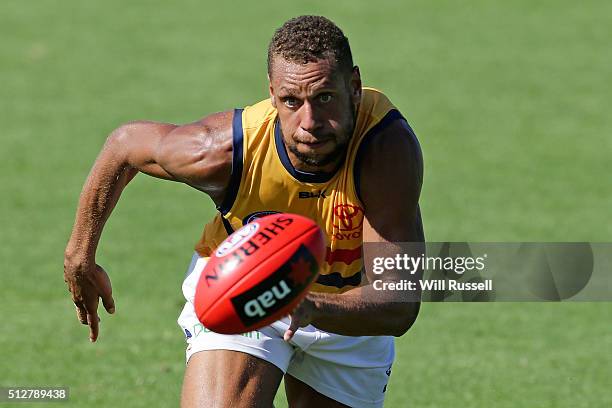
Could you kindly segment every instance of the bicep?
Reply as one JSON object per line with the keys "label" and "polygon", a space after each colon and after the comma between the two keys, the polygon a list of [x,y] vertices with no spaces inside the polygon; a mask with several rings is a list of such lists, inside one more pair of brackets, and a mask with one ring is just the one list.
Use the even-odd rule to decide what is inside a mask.
{"label": "bicep", "polygon": [[221,112],[209,116],[198,122],[175,128],[162,139],[155,153],[155,160],[168,174],[172,175],[175,179],[207,193],[214,199],[223,194],[231,173],[233,142],[232,126],[233,112]]}
{"label": "bicep", "polygon": [[365,207],[364,236],[364,241],[385,242],[415,242],[420,240],[419,227],[420,221],[418,205],[422,185],[423,169],[422,155],[418,143],[403,120],[399,120],[390,125],[369,144],[364,156],[363,165],[361,170],[361,197]]}
{"label": "bicep", "polygon": [[231,162],[231,125],[232,115],[230,111],[211,115],[195,123],[180,126],[178,125],[143,121],[129,123],[120,127],[111,135],[111,139],[117,142],[117,154],[121,155],[125,163],[132,168],[154,177],[182,182],[207,192],[223,184]]}

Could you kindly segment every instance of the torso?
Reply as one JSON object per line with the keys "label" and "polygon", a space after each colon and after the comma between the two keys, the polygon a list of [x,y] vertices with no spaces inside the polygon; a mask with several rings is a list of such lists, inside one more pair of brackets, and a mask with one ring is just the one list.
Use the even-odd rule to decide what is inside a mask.
{"label": "torso", "polygon": [[334,174],[318,174],[304,173],[294,169],[289,160],[282,140],[276,112],[269,99],[235,112],[233,123],[233,155],[232,176],[223,201],[218,204],[219,212],[207,226],[195,249],[202,256],[208,256],[229,234],[252,220],[273,212],[290,212],[306,216],[316,221],[327,237],[327,256],[318,280],[312,291],[338,293],[360,285],[362,277],[362,252],[364,207],[359,197],[357,178],[354,169],[361,159],[359,149],[363,141],[374,136],[390,122],[401,116],[385,96],[374,89],[364,88],[354,132],[348,147],[344,162]]}

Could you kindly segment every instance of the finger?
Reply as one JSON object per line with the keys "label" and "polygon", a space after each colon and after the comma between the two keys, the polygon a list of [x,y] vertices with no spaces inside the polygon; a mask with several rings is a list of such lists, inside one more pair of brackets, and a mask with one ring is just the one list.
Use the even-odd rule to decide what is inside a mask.
{"label": "finger", "polygon": [[89,338],[91,342],[95,342],[97,340],[99,331],[99,322],[100,320],[97,311],[99,300],[96,295],[95,298],[91,299],[85,304],[85,308],[87,312],[87,322],[90,329],[90,333]]}
{"label": "finger", "polygon": [[292,316],[293,317],[290,317],[291,320],[289,328],[285,331],[283,338],[287,342],[291,340],[295,334],[296,330],[299,328],[298,319],[296,319]]}
{"label": "finger", "polygon": [[283,339],[284,337],[284,341],[289,342],[293,337],[295,333],[295,331],[290,329],[287,329],[284,334]]}
{"label": "finger", "polygon": [[101,266],[97,265],[96,276],[95,274],[97,288],[104,307],[109,314],[113,314],[115,311],[115,305],[114,300],[112,296],[112,287],[109,276]]}
{"label": "finger", "polygon": [[99,322],[100,320],[98,316],[96,311],[93,311],[93,313],[88,313],[87,316],[87,324],[89,325],[90,329],[90,333],[89,338],[91,342],[95,342],[97,340],[99,331]]}
{"label": "finger", "polygon": [[88,324],[87,319],[87,313],[84,307],[80,306],[75,303],[76,313],[77,313],[77,317],[80,323],[86,325]]}
{"label": "finger", "polygon": [[105,296],[101,296],[104,307],[109,314],[114,314],[115,312],[115,303],[113,297],[109,294]]}

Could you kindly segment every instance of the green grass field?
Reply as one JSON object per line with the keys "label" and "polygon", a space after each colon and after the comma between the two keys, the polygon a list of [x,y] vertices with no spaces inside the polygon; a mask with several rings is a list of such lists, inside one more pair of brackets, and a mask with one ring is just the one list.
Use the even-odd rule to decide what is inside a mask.
{"label": "green grass field", "polygon": [[[110,272],[117,304],[116,316],[103,315],[99,343],[89,344],[85,327],[78,324],[62,276],[63,250],[72,225],[77,198],[88,171],[107,134],[118,125],[133,118],[187,123],[212,112],[243,106],[266,97],[265,49],[274,29],[291,16],[322,13],[338,23],[349,38],[365,84],[384,90],[409,120],[423,144],[426,173],[421,205],[429,241],[612,241],[611,122],[610,50],[612,3],[601,1],[426,2],[281,2],[207,5],[197,1],[107,2],[5,0],[0,4],[1,228],[0,262],[2,270],[0,352],[0,385],[63,385],[71,387],[70,407],[177,407],[184,366],[184,339],[175,321],[183,302],[180,287],[194,244],[214,209],[208,198],[192,189],[140,176],[129,186],[107,226],[96,258]],[[412,330],[397,342],[397,359],[387,394],[387,407],[612,407],[609,383],[612,373],[612,306],[608,303],[428,303]],[[276,406],[287,406],[281,391]]]}

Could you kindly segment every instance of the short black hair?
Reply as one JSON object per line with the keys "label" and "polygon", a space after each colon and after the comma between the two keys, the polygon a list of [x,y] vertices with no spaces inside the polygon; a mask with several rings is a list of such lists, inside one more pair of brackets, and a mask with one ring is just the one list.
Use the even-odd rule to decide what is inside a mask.
{"label": "short black hair", "polygon": [[280,56],[288,61],[304,64],[327,58],[333,58],[340,70],[345,73],[352,73],[353,61],[348,39],[337,25],[325,17],[309,15],[303,15],[289,20],[276,30],[268,48],[268,73],[271,77],[273,56]]}

